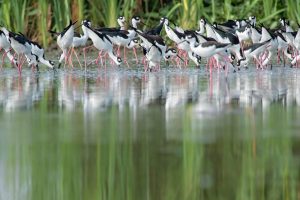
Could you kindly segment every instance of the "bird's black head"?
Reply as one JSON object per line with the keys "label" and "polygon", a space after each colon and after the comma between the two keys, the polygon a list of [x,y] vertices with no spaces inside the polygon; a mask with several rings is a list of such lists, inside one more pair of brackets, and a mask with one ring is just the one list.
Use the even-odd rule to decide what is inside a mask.
{"label": "bird's black head", "polygon": [[171,53],[169,54],[176,55],[177,54],[177,50],[174,48],[169,48],[167,51],[167,53]]}
{"label": "bird's black head", "polygon": [[164,23],[164,22],[167,18],[168,17],[163,17],[160,19],[160,23]]}
{"label": "bird's black head", "polygon": [[120,65],[122,63],[122,59],[119,57],[117,57],[117,65]]}
{"label": "bird's black head", "polygon": [[193,34],[189,34],[185,36],[185,38],[188,42],[189,41],[195,38],[195,35]]}
{"label": "bird's black head", "polygon": [[91,21],[87,19],[86,19],[82,21],[82,25],[86,26],[87,27],[91,27]]}
{"label": "bird's black head", "polygon": [[136,45],[138,43],[138,39],[133,39],[133,41]]}
{"label": "bird's black head", "polygon": [[206,25],[207,22],[205,18],[203,17],[201,17],[199,23],[200,21],[200,24]]}
{"label": "bird's black head", "polygon": [[201,63],[201,57],[198,57],[197,60],[198,65],[202,64]]}
{"label": "bird's black head", "polygon": [[133,16],[132,18],[136,20],[136,21],[140,21],[140,17],[138,16]]}

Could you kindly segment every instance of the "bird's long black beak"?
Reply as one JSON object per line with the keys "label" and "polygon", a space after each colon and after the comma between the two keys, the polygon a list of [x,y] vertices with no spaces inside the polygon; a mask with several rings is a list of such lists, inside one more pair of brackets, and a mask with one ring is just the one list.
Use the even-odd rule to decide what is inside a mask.
{"label": "bird's long black beak", "polygon": [[148,25],[141,21],[140,22],[140,23],[147,27],[148,27]]}
{"label": "bird's long black beak", "polygon": [[183,63],[184,61],[185,60],[178,55],[177,56]]}

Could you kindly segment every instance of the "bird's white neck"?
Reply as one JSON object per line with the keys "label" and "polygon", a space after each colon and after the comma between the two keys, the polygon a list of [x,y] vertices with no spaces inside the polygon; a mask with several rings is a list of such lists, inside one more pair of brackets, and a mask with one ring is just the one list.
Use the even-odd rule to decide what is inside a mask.
{"label": "bird's white neck", "polygon": [[89,38],[88,37],[88,29],[84,26],[82,26],[83,33],[83,37]]}
{"label": "bird's white neck", "polygon": [[136,20],[132,20],[132,27],[137,29],[137,25],[138,23]]}
{"label": "bird's white neck", "polygon": [[203,35],[205,32],[205,25],[203,23],[199,23],[199,33]]}

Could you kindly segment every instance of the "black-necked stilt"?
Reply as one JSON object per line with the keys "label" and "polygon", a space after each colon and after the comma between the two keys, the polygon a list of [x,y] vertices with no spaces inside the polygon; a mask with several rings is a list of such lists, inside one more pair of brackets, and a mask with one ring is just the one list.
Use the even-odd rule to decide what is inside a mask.
{"label": "black-necked stilt", "polygon": [[[176,43],[178,50],[179,48],[180,54],[185,56],[185,59],[187,59],[187,55],[191,55],[192,54],[187,53],[191,51],[189,43],[185,40],[186,32],[181,28],[177,26],[174,28],[171,27],[169,23],[169,20],[165,18],[165,20],[164,25],[167,36],[174,42]],[[187,60],[184,61],[185,65],[187,65]]]}
{"label": "black-necked stilt", "polygon": [[176,49],[172,48],[163,50],[158,45],[154,45],[147,49],[146,58],[148,61],[148,67],[146,70],[147,72],[147,70],[151,71],[158,66],[158,69],[160,69],[160,63],[162,59],[165,59],[166,61],[176,56],[180,58],[181,59],[178,55]]}
{"label": "black-necked stilt", "polygon": [[65,65],[67,61],[68,62],[72,65],[72,61],[70,58],[69,60],[72,48],[71,50],[71,48],[73,43],[74,33],[74,25],[75,25],[77,21],[73,22],[70,20],[69,24],[61,33],[57,33],[52,31],[49,31],[50,33],[55,34],[58,36],[57,39],[57,43],[60,48],[63,52],[60,57],[59,60],[59,64],[58,68],[60,68],[61,64],[61,63],[65,58]]}
{"label": "black-necked stilt", "polygon": [[248,66],[248,64],[251,59],[251,58],[255,58],[254,59],[257,64],[257,69],[259,65],[261,68],[263,65],[259,57],[263,52],[265,52],[270,44],[271,40],[267,40],[267,41],[260,43],[255,43],[249,46],[245,47],[244,51],[245,59],[237,62],[237,66],[239,67],[242,65],[247,68]]}
{"label": "black-necked stilt", "polygon": [[196,39],[195,36],[190,35],[186,35],[186,40],[190,43],[191,49],[193,52],[201,57],[209,57],[213,56],[213,55],[226,50],[233,44],[229,43],[221,43],[214,41],[210,41],[199,44],[196,43]]}
{"label": "black-necked stilt", "polygon": [[18,56],[18,70],[20,74],[24,63],[25,59],[23,59],[24,55],[29,60],[33,60],[36,58],[35,55],[32,54],[32,47],[29,41],[23,35],[14,33],[9,31],[8,30],[7,36],[12,48]]}
{"label": "black-necked stilt", "polygon": [[160,63],[163,58],[167,60],[168,59],[172,57],[177,55],[177,51],[173,48],[168,49],[166,44],[162,37],[158,35],[150,35],[137,31],[137,33],[139,37],[142,41],[143,42],[141,45],[144,51],[146,58],[148,62],[148,68],[144,70],[148,70],[152,71],[153,67],[159,67]]}
{"label": "black-necked stilt", "polygon": [[169,38],[170,39],[174,42],[178,44],[178,43],[182,42],[183,39],[184,41],[185,35],[185,34],[180,31],[177,30],[172,28],[171,27],[169,23],[169,21],[166,17],[164,23],[165,31],[166,33]]}
{"label": "black-necked stilt", "polygon": [[252,43],[259,43],[261,39],[262,35],[261,34],[261,29],[253,25],[251,25],[251,37]]}
{"label": "black-necked stilt", "polygon": [[219,62],[219,57],[221,57],[227,62],[229,58],[229,54],[227,53],[227,49],[231,47],[233,45],[230,43],[221,43],[214,41],[210,41],[202,43],[197,43],[197,40],[195,36],[193,35],[188,35],[187,34],[186,39],[190,44],[191,50],[197,55],[203,58],[209,58],[218,54],[217,58],[216,56],[217,62]]}
{"label": "black-necked stilt", "polygon": [[279,19],[280,23],[284,29],[285,32],[294,32],[293,28],[290,26],[290,24],[289,20],[288,20],[284,18],[281,18]]}
{"label": "black-necked stilt", "polygon": [[[126,57],[126,49],[129,43],[133,40],[136,35],[136,33],[138,23],[141,23],[140,17],[134,16],[131,21],[132,23],[132,28],[136,30],[126,30],[122,29],[122,30],[115,29],[107,31],[104,31],[97,29],[97,31],[103,33],[107,35],[112,42],[114,44],[118,46],[117,53],[118,56],[120,56],[120,47],[123,46],[124,48],[124,62],[126,62],[128,66],[127,60]],[[136,55],[136,51],[134,47],[133,48],[134,54],[136,58],[136,62],[138,63],[138,60]]]}
{"label": "black-necked stilt", "polygon": [[202,18],[198,21],[199,29],[195,31],[198,32],[196,33],[203,35],[205,34],[205,30],[206,20],[203,18]]}
{"label": "black-necked stilt", "polygon": [[0,50],[2,50],[3,48],[4,52],[2,58],[1,69],[2,69],[4,64],[4,60],[5,56],[7,56],[9,60],[10,60],[12,64],[17,65],[17,61],[13,56],[10,51],[11,51],[11,46],[9,40],[8,42],[8,37],[5,33],[5,31],[8,35],[8,32],[6,28],[2,27],[0,30]]}
{"label": "black-necked stilt", "polygon": [[249,16],[249,24],[252,26],[256,26],[256,16]]}
{"label": "black-necked stilt", "polygon": [[207,37],[212,38],[217,41],[218,41],[218,37],[217,37],[213,27],[210,23],[206,22],[206,19],[205,21],[205,25],[206,35]]}
{"label": "black-necked stilt", "polygon": [[[84,26],[86,26],[88,31],[87,32],[89,37],[92,41],[94,46],[100,51],[98,57],[100,56],[100,52],[102,51],[107,52],[109,56],[115,63],[115,64],[119,65],[122,63],[122,59],[121,58],[116,56],[113,51],[113,43],[105,33],[102,33],[95,30],[91,27],[90,27],[88,23],[83,23]],[[100,57],[101,59],[103,58],[101,57]]]}
{"label": "black-necked stilt", "polygon": [[[245,59],[243,57],[241,44],[242,40],[250,38],[249,37],[250,28],[248,27],[237,29],[236,33],[237,35],[234,34],[229,32],[226,32],[216,27],[215,27],[208,25],[210,27],[207,29],[211,29],[211,31],[213,31],[219,43],[228,43],[232,45],[228,48],[228,51],[236,56],[234,57],[237,58],[237,60],[239,60]],[[240,36],[241,38],[237,37]]]}
{"label": "black-necked stilt", "polygon": [[[29,66],[34,66],[38,69],[38,64],[39,62],[47,66],[52,69],[54,69],[54,62],[49,60],[45,59],[44,49],[36,42],[34,42],[25,37],[22,33],[16,34],[11,32],[10,35],[10,41],[13,42],[12,47],[16,52],[18,55],[19,53],[17,52],[23,52],[23,54],[27,59]],[[21,59],[19,62],[22,63]]]}
{"label": "black-necked stilt", "polygon": [[37,68],[38,62],[39,62],[47,66],[52,69],[55,69],[54,62],[45,58],[45,52],[43,48],[36,42],[30,41],[31,47],[31,51],[32,53],[35,57],[37,62],[36,64]]}
{"label": "black-necked stilt", "polygon": [[[262,27],[262,36],[260,42],[261,43],[265,42],[270,40],[270,44],[268,45],[267,50],[261,57],[262,63],[262,67],[266,66],[269,62],[271,62],[272,55],[278,50],[278,42],[277,37],[274,33],[263,26]],[[272,62],[271,64],[271,69],[272,67]]]}
{"label": "black-necked stilt", "polygon": [[74,34],[72,45],[72,48],[70,57],[72,57],[73,51],[74,53],[81,68],[82,68],[82,66],[75,49],[73,48],[84,47],[83,50],[85,66],[86,68],[86,49],[90,48],[86,46],[88,39],[88,33],[87,28],[82,24],[85,23],[89,24],[89,26],[91,26],[91,22],[88,20],[86,19],[81,22],[81,26],[83,33],[83,35],[76,35],[75,31]]}
{"label": "black-necked stilt", "polygon": [[160,35],[162,29],[164,25],[164,23],[166,18],[164,17],[160,19],[160,23],[155,27],[151,29],[144,32],[145,33],[149,35]]}

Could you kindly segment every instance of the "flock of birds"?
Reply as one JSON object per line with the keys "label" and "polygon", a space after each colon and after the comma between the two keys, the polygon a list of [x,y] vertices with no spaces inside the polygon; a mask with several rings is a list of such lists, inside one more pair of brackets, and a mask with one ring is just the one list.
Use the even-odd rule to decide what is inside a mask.
{"label": "flock of birds", "polygon": [[[284,18],[280,19],[280,27],[272,30],[261,25],[257,26],[255,16],[250,16],[249,19],[235,20],[230,20],[224,23],[216,23],[210,24],[203,17],[199,21],[199,28],[196,30],[185,30],[175,24],[170,22],[166,17],[162,18],[157,26],[145,31],[139,30],[138,25],[143,23],[139,17],[135,16],[131,18],[131,25],[125,26],[126,21],[124,17],[119,17],[117,20],[119,27],[108,27],[94,28],[89,20],[85,20],[80,24],[84,35],[79,35],[75,33],[75,22],[70,21],[70,24],[60,33],[48,31],[57,37],[57,44],[62,51],[62,53],[59,59],[58,68],[63,63],[73,67],[72,56],[74,53],[82,69],[82,66],[75,49],[79,48],[83,48],[84,61],[85,70],[92,62],[106,67],[106,61],[107,55],[111,60],[112,64],[120,65],[123,62],[128,64],[126,57],[126,49],[132,49],[137,63],[139,62],[135,48],[142,48],[144,55],[142,61],[145,71],[159,70],[161,61],[163,60],[172,62],[179,67],[187,66],[190,60],[199,68],[202,58],[207,58],[207,65],[210,69],[215,68],[232,69],[234,72],[242,66],[247,68],[249,63],[253,61],[257,68],[263,69],[269,66],[272,68],[273,57],[277,55],[277,62],[283,62],[285,67],[286,59],[291,63],[290,67],[297,67],[300,57],[300,28],[296,31],[293,30],[288,20]],[[2,58],[2,67],[6,56],[17,69],[21,72],[24,62],[27,61],[29,66],[38,68],[38,64],[41,63],[55,70],[55,63],[45,58],[45,53],[43,48],[37,43],[32,41],[21,33],[15,33],[8,30],[4,27],[0,28],[0,48],[4,50]],[[99,52],[97,58],[88,64],[86,60],[86,50],[91,47],[95,47]],[[176,46],[175,48],[168,47],[161,34],[163,27],[167,36]],[[121,59],[120,47],[124,47],[124,55]],[[92,45],[88,47],[88,39],[92,40]]]}

